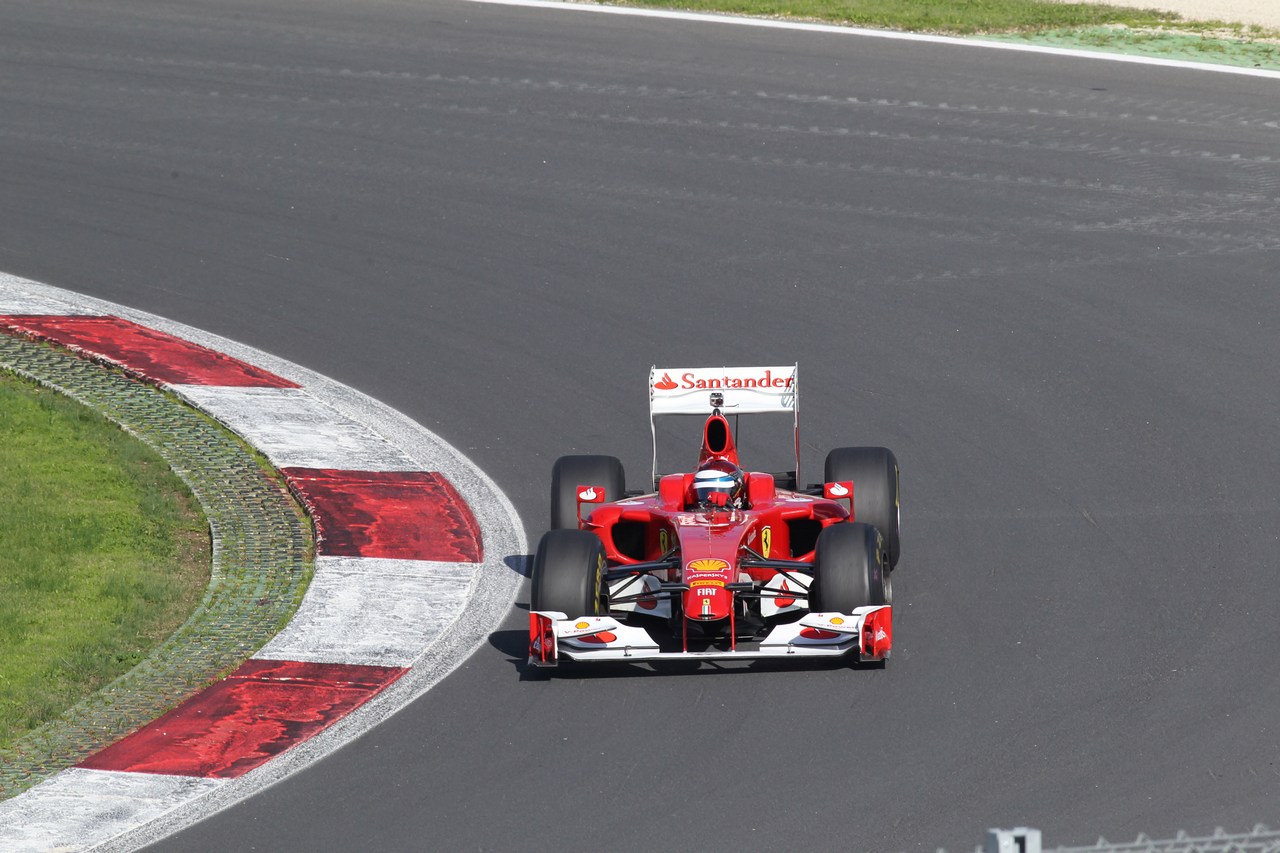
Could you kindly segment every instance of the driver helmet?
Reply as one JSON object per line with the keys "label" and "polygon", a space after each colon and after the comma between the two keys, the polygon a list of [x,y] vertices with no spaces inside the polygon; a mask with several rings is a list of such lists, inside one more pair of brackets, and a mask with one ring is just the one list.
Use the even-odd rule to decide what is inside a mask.
{"label": "driver helmet", "polygon": [[711,508],[721,507],[742,508],[745,491],[745,479],[742,471],[735,464],[723,459],[713,459],[701,466],[695,474],[693,484],[697,506]]}

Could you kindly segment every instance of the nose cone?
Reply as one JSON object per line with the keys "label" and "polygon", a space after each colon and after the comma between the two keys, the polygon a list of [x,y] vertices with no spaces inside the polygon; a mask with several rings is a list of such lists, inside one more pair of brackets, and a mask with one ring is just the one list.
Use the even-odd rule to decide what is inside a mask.
{"label": "nose cone", "polygon": [[723,580],[718,579],[692,580],[691,588],[684,593],[684,610],[687,618],[699,621],[712,621],[729,617],[732,606],[732,594],[725,588]]}
{"label": "nose cone", "polygon": [[712,621],[729,617],[732,607],[732,595],[726,587],[733,577],[733,568],[727,560],[716,558],[705,557],[691,560],[686,564],[683,579],[688,588],[683,595],[683,607],[686,618],[697,621]]}

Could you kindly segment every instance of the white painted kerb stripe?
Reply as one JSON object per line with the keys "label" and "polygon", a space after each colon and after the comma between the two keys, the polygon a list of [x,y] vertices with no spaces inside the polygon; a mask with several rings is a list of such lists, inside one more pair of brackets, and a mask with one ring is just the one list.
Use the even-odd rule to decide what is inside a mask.
{"label": "white painted kerb stripe", "polygon": [[287,627],[258,652],[254,658],[308,662],[407,667],[412,664],[423,648],[447,630],[462,611],[481,566],[477,564],[343,557],[317,557],[315,573],[299,609]]}
{"label": "white painted kerb stripe", "polygon": [[0,272],[0,314],[37,314],[60,315],[98,314],[102,312],[78,309],[70,303],[44,293],[35,292],[23,286],[31,282]]}
{"label": "white painted kerb stripe", "polygon": [[579,12],[658,18],[705,23],[790,30],[850,36],[929,43],[960,47],[1035,53],[1065,57],[1175,68],[1276,79],[1280,79],[1280,71],[1092,51],[1066,48],[883,30],[701,13],[608,6],[586,3],[560,2],[556,0],[469,0],[474,3],[505,5]]}
{"label": "white painted kerb stripe", "polygon": [[366,471],[398,471],[421,470],[420,465],[362,423],[345,416],[331,406],[316,399],[303,389],[251,388],[193,385],[170,385],[171,389],[193,405],[205,411],[227,426],[264,454],[277,467],[333,468]]}
{"label": "white painted kerb stripe", "polygon": [[159,818],[179,805],[225,784],[224,780],[153,774],[116,772],[74,768],[60,773],[20,796],[0,803],[0,838],[6,853],[86,849],[108,840],[141,823]]}

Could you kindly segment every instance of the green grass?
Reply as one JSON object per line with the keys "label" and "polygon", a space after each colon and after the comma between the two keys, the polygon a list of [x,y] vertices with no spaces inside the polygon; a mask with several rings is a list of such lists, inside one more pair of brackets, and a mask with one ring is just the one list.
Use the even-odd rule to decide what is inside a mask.
{"label": "green grass", "polygon": [[183,483],[152,450],[94,412],[62,396],[0,371],[0,649],[0,747],[52,718],[136,664],[195,609],[208,582],[210,555],[207,523]]}
{"label": "green grass", "polygon": [[1034,43],[1256,67],[1280,68],[1280,30],[1218,21],[1189,21],[1172,12],[1118,5],[1046,2],[1042,0],[617,0],[616,5],[715,12],[917,32],[1027,40]]}
{"label": "green grass", "polygon": [[1172,13],[1107,5],[1041,2],[1034,0],[848,0],[671,0],[635,0],[625,5],[717,11],[759,16],[799,18],[862,26],[879,26],[902,30],[964,34],[1123,24],[1132,27],[1149,27],[1181,22],[1180,16]]}

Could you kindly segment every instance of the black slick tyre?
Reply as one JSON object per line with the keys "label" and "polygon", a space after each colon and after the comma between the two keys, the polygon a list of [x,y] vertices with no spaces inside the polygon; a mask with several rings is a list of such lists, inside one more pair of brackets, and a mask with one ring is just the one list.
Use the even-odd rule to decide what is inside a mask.
{"label": "black slick tyre", "polygon": [[606,589],[604,578],[606,567],[604,547],[598,537],[591,533],[578,530],[553,530],[545,533],[539,544],[532,567],[531,609],[537,611],[558,611],[570,618],[603,615],[607,612]]}
{"label": "black slick tyre", "polygon": [[604,487],[606,501],[622,500],[625,490],[625,474],[621,461],[615,457],[600,455],[574,455],[561,457],[554,463],[551,482],[551,507],[550,528],[554,530],[578,528],[577,489],[581,486]]}
{"label": "black slick tyre", "polygon": [[854,521],[873,525],[884,537],[887,566],[890,570],[897,565],[900,553],[899,526],[899,470],[896,457],[887,447],[846,447],[832,450],[827,456],[824,468],[824,482],[839,482],[852,481],[854,485]]}
{"label": "black slick tyre", "polygon": [[850,613],[857,607],[887,604],[891,595],[887,587],[888,572],[883,545],[883,538],[875,528],[868,524],[853,522],[836,524],[823,530],[817,540],[814,564],[814,580],[809,591],[809,609],[814,612],[829,612]]}

